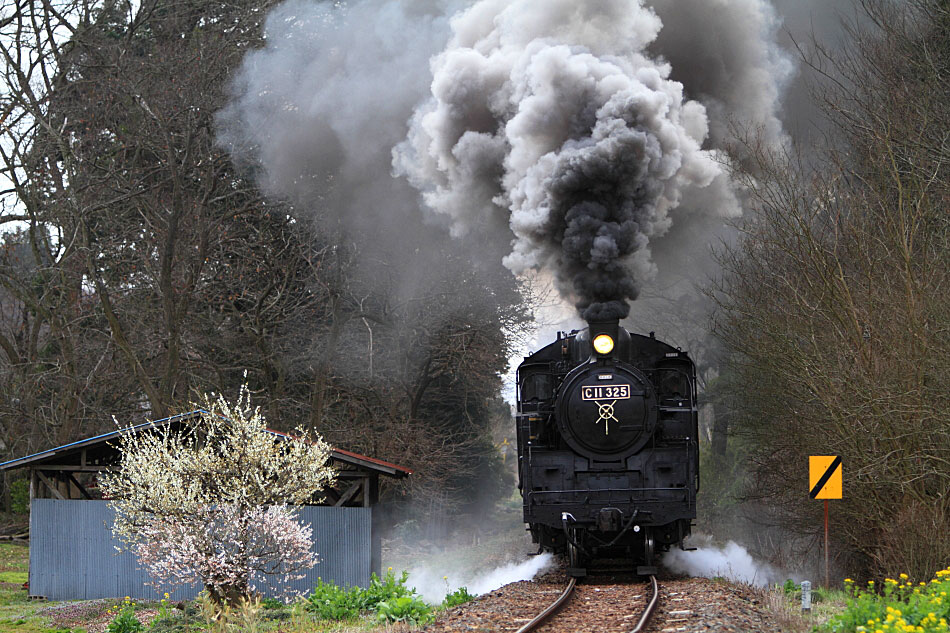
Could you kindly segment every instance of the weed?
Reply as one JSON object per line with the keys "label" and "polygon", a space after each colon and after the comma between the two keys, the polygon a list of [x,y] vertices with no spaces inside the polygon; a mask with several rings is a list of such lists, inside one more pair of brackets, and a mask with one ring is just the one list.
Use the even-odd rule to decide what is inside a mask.
{"label": "weed", "polygon": [[[792,579],[788,579],[781,585],[775,585],[775,588],[783,592],[789,600],[796,601],[801,601],[801,585],[795,583]],[[835,591],[816,586],[811,588],[811,603],[816,604],[833,600]]]}
{"label": "weed", "polygon": [[359,588],[346,589],[339,587],[332,581],[327,583],[318,578],[318,582],[312,593],[306,599],[306,608],[323,619],[334,620],[347,620],[355,618],[359,615],[363,603],[362,592]]}
{"label": "weed", "polygon": [[449,608],[466,603],[474,599],[476,597],[468,592],[467,587],[462,587],[457,590],[446,595],[442,605],[445,608]]}
{"label": "weed", "polygon": [[380,622],[406,622],[416,625],[426,624],[434,619],[431,608],[415,595],[395,598],[387,601],[380,601],[376,606],[377,617]]}
{"label": "weed", "polygon": [[282,609],[286,607],[285,603],[278,599],[269,597],[265,597],[261,599],[261,604],[263,608],[269,610],[273,610]]}
{"label": "weed", "polygon": [[374,611],[380,602],[387,601],[392,601],[399,598],[415,596],[415,589],[406,586],[409,575],[407,571],[403,571],[398,579],[395,575],[391,566],[382,579],[372,572],[369,588],[359,593],[359,605],[362,610]]}
{"label": "weed", "polygon": [[118,605],[109,610],[109,613],[116,613],[107,628],[107,633],[140,633],[145,630],[144,626],[135,615],[135,606],[129,597],[126,597],[121,605]]}

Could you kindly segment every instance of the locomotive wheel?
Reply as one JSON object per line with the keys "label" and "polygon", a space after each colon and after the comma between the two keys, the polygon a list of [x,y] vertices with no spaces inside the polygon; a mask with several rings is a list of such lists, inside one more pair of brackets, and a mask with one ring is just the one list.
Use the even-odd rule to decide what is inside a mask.
{"label": "locomotive wheel", "polygon": [[570,539],[567,544],[568,562],[570,568],[577,569],[582,569],[584,566],[584,559],[582,553],[577,545],[581,545],[580,540],[581,536],[581,532],[575,529],[571,529],[569,532]]}
{"label": "locomotive wheel", "polygon": [[576,546],[572,543],[568,543],[568,548],[569,567],[579,567],[580,557],[579,552]]}
{"label": "locomotive wheel", "polygon": [[653,534],[651,530],[646,530],[644,535],[643,550],[643,565],[650,566],[654,564],[655,543]]}

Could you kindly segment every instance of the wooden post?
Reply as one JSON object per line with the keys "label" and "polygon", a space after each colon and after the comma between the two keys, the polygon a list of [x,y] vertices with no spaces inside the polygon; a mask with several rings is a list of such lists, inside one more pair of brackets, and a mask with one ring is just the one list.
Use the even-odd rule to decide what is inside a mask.
{"label": "wooden post", "polygon": [[381,559],[381,540],[382,518],[380,510],[378,506],[379,496],[379,475],[373,472],[368,479],[365,492],[364,503],[369,506],[371,514],[371,571],[375,572],[378,576],[381,575],[382,560]]}
{"label": "wooden post", "polygon": [[829,502],[826,498],[824,501],[824,532],[825,576],[825,587],[830,589],[829,554]]}
{"label": "wooden post", "polygon": [[9,471],[3,471],[3,510],[8,513],[12,512],[12,497],[10,487],[10,475]]}

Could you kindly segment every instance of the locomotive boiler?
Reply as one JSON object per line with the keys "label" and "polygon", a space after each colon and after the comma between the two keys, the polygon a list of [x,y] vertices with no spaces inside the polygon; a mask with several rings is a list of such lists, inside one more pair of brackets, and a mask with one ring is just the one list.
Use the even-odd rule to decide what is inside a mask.
{"label": "locomotive boiler", "polygon": [[686,353],[649,335],[632,334],[613,321],[590,321],[584,330],[559,334],[555,341],[526,357],[518,368],[517,435],[520,487],[523,497],[524,520],[540,549],[568,554],[571,575],[583,575],[594,560],[626,561],[641,574],[655,573],[655,554],[682,545],[696,516],[696,496],[699,486],[698,424],[695,366]]}

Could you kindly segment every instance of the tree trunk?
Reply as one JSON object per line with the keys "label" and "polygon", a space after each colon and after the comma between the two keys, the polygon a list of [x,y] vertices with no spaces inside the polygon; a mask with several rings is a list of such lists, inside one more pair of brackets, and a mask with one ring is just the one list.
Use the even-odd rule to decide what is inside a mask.
{"label": "tree trunk", "polygon": [[311,400],[311,410],[309,424],[310,429],[318,430],[322,422],[329,373],[335,350],[342,332],[345,321],[343,317],[342,301],[337,298],[333,301],[332,319],[331,326],[323,355],[314,371],[315,371]]}

